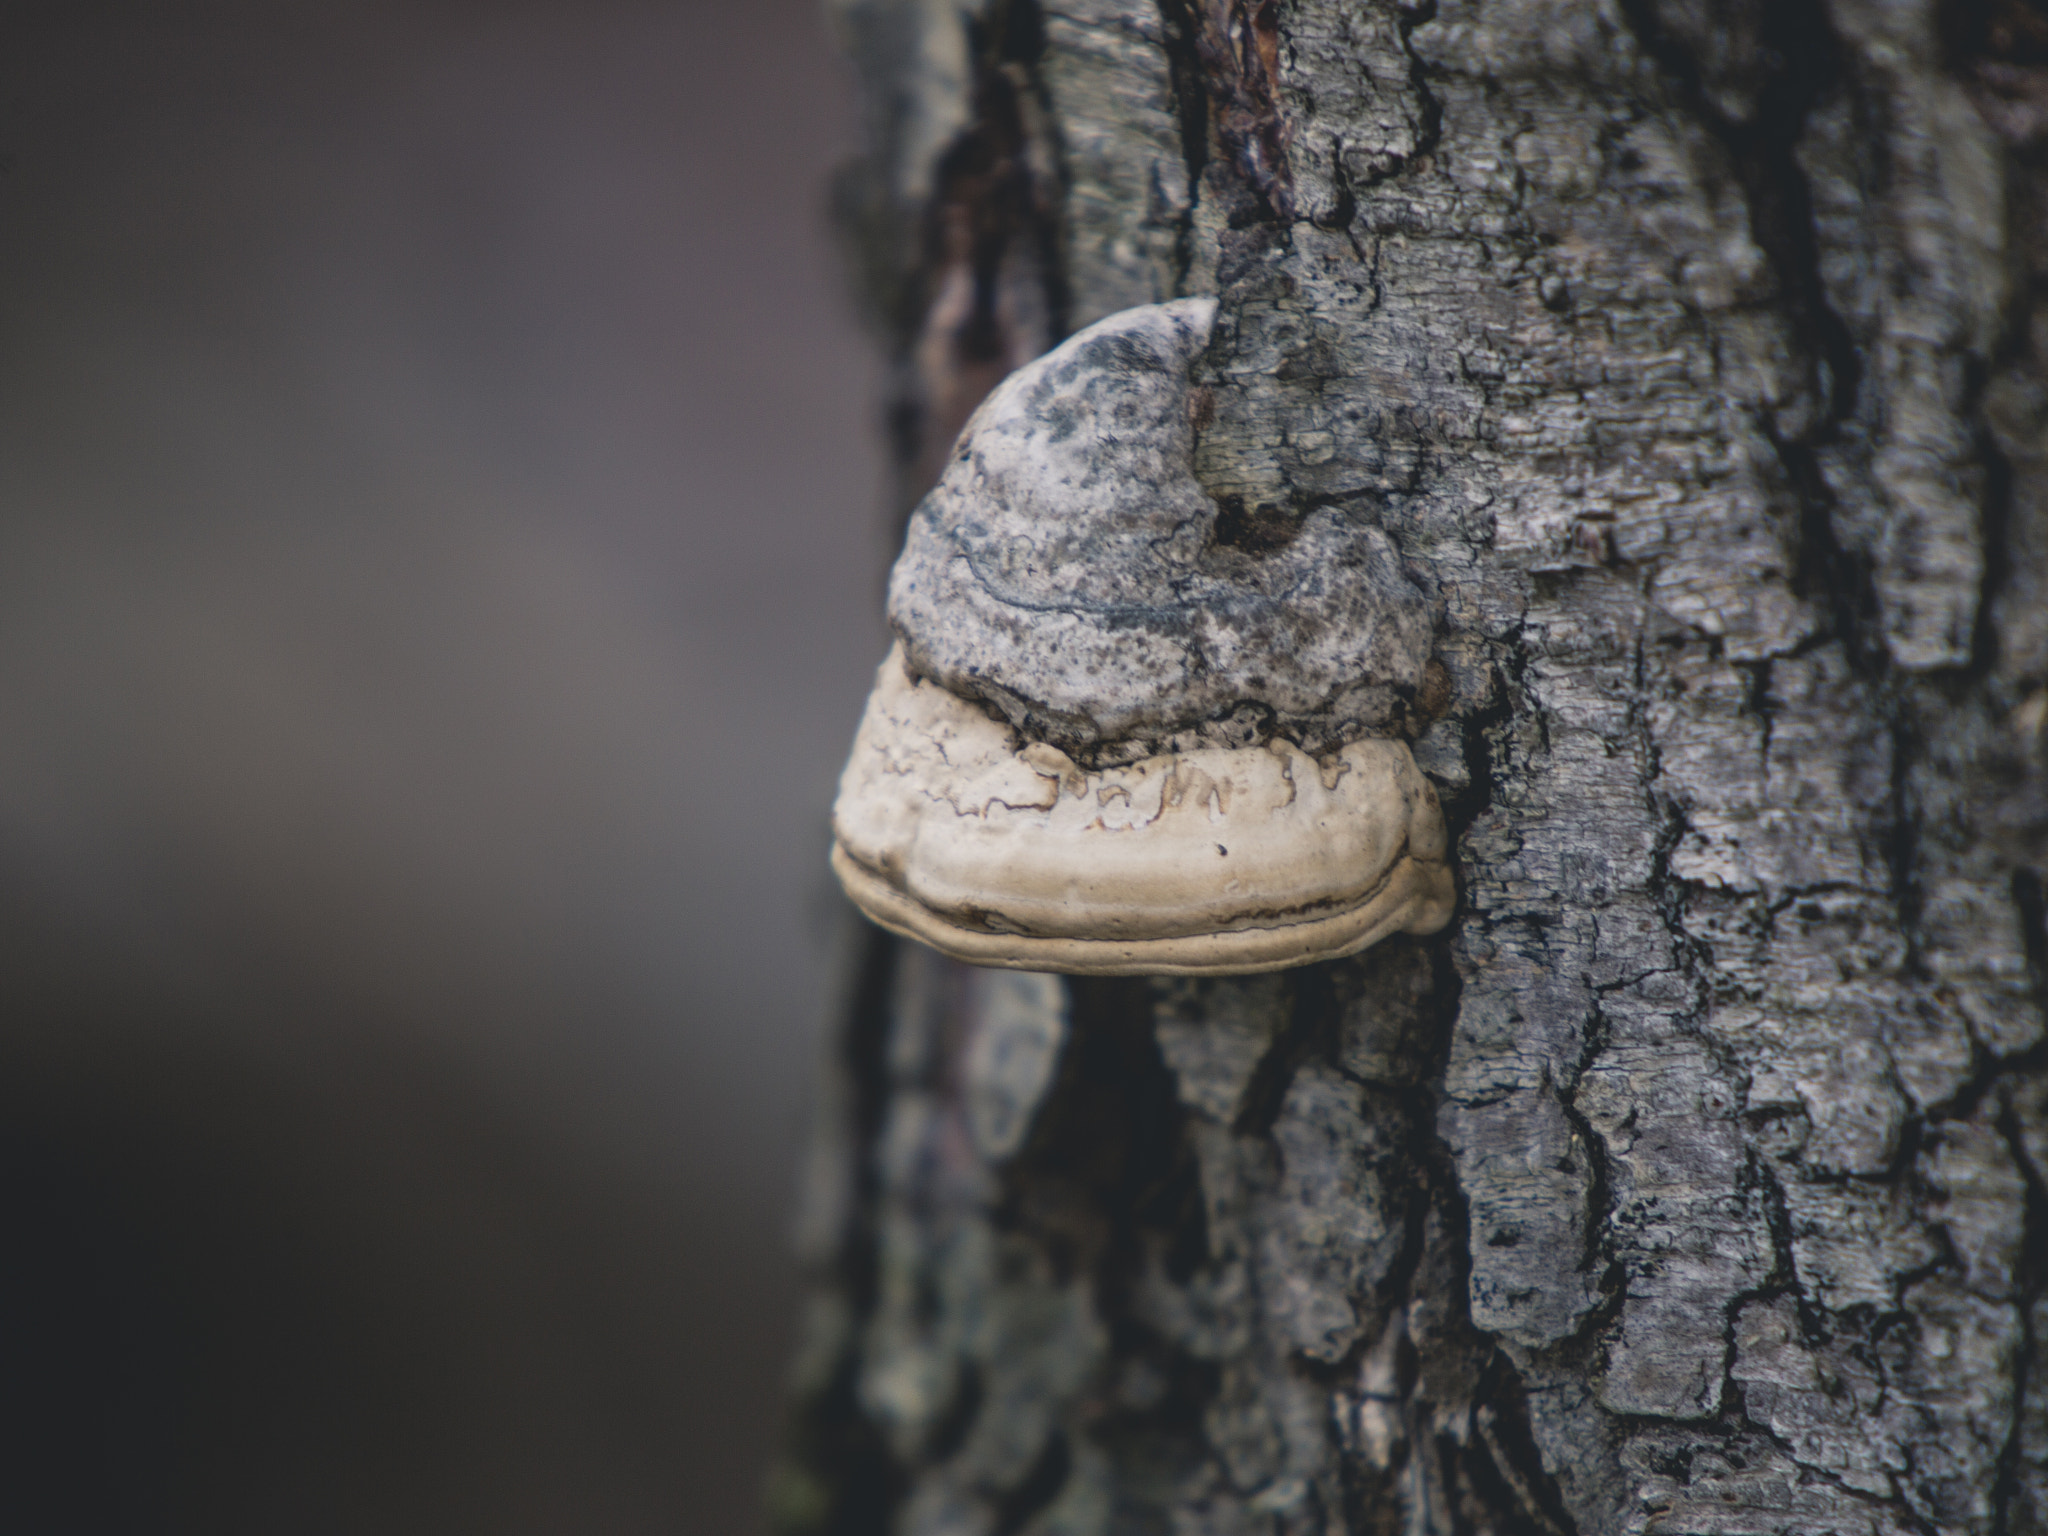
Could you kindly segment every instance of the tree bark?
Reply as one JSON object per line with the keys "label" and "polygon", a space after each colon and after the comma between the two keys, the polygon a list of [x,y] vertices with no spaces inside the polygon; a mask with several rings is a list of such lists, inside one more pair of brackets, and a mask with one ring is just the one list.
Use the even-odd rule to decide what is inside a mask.
{"label": "tree bark", "polygon": [[777,1509],[787,1528],[825,1533],[2024,1532],[2048,1529],[2048,1185],[2048,931],[2048,306],[2048,19],[2020,0],[1938,6],[1919,0],[1041,0],[837,0],[868,97],[873,150],[838,189],[866,294],[900,367],[893,419],[907,507],[988,385],[1077,327],[1129,305],[1217,292],[1197,471],[1220,504],[1281,540],[1309,508],[1336,505],[1383,528],[1440,605],[1449,706],[1412,744],[1452,819],[1462,908],[1446,933],[1277,976],[1211,981],[1084,981],[970,970],[868,931],[837,1052],[802,1229],[815,1280]]}

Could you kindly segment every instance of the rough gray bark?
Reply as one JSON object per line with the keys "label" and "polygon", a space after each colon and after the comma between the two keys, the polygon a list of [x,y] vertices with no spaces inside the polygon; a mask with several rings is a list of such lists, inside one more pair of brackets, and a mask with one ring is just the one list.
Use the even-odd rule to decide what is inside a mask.
{"label": "rough gray bark", "polygon": [[1195,473],[1250,548],[1286,549],[1312,513],[1378,529],[1446,620],[1436,648],[1449,696],[1413,746],[1453,815],[1463,908],[1445,935],[1275,977],[1194,983],[1077,981],[972,972],[878,937],[867,940],[811,1188],[804,1236],[817,1279],[779,1508],[792,1529],[850,1532],[2022,1532],[2048,1529],[2048,1185],[2045,870],[2048,860],[2048,21],[2021,2],[1639,0],[985,0],[839,0],[872,103],[875,152],[841,189],[872,301],[897,354],[905,505],[929,485],[966,410],[1008,368],[1105,312],[1194,292],[1220,296]]}

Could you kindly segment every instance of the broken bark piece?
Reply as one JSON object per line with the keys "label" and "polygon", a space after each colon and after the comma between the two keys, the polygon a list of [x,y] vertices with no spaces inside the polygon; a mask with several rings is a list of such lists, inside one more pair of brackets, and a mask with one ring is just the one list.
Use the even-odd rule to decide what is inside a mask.
{"label": "broken bark piece", "polygon": [[1439,803],[1403,742],[1367,738],[1314,758],[1283,737],[1253,748],[1198,748],[1089,772],[1050,744],[1029,741],[970,701],[908,674],[900,646],[882,663],[834,810],[833,866],[854,901],[879,924],[973,964],[1087,974],[1205,974],[1273,970],[1356,952],[1396,932],[1433,932],[1448,920],[1455,900]]}

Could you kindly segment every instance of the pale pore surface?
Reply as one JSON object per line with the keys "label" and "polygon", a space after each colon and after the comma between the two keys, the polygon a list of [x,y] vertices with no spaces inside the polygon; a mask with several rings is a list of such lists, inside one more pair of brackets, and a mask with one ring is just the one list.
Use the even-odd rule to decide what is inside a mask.
{"label": "pale pore surface", "polygon": [[973,963],[1086,972],[1189,973],[1269,970],[1352,952],[1396,931],[1430,932],[1447,921],[1454,900],[1439,806],[1403,742],[1362,740],[1317,760],[1281,738],[1261,747],[1196,749],[1091,773],[1043,742],[1028,744],[973,704],[906,673],[899,647],[882,666],[834,807],[835,866],[853,898],[880,923]]}
{"label": "pale pore surface", "polygon": [[1317,753],[1393,726],[1419,683],[1434,640],[1435,612],[1364,503],[1316,508],[1218,506],[1193,471],[1198,398],[1191,397],[1187,371],[1209,337],[1216,301],[1198,297],[1128,310],[1102,320],[1007,378],[970,419],[945,473],[914,514],[890,586],[890,616],[916,674],[993,705],[1025,734],[1093,763],[1133,760],[1174,746],[1254,744],[1284,734]]}

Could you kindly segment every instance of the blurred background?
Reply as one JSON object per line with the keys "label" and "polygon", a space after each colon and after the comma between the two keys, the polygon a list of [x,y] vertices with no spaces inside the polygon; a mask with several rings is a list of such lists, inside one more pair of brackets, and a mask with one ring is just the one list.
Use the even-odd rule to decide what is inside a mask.
{"label": "blurred background", "polygon": [[785,1231],[842,918],[823,866],[829,793],[883,643],[879,367],[854,321],[823,214],[827,170],[855,147],[855,102],[815,0],[337,0],[0,0],[0,1531],[746,1533],[775,1433],[795,1295]]}

